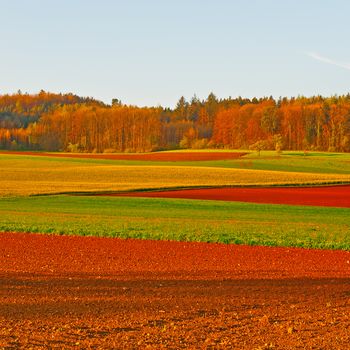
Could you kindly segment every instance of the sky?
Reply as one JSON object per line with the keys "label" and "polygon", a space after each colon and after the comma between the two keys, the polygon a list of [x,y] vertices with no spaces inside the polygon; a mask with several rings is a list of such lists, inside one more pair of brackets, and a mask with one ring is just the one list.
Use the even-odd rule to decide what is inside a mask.
{"label": "sky", "polygon": [[326,96],[350,93],[350,1],[346,0],[59,0],[0,0],[0,94],[13,93],[19,89],[23,92],[36,93],[42,90],[53,92],[70,92],[83,96],[90,96],[108,103],[115,97],[124,103],[141,106],[154,106],[159,105],[173,107],[181,95],[188,100],[195,94],[203,100],[213,91],[219,98],[240,96],[245,97],[315,95],[321,94]]}

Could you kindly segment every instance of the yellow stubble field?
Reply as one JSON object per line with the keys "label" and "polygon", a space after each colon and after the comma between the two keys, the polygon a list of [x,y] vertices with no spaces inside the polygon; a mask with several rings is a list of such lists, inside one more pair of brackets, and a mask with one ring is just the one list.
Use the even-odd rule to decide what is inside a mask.
{"label": "yellow stubble field", "polygon": [[49,194],[71,192],[88,192],[125,191],[129,190],[201,187],[232,186],[303,185],[337,183],[350,183],[350,174],[322,174],[248,169],[240,169],[212,167],[179,166],[175,163],[171,166],[153,165],[116,165],[112,162],[97,163],[88,159],[76,161],[46,157],[0,155],[0,196],[23,196],[39,194]]}

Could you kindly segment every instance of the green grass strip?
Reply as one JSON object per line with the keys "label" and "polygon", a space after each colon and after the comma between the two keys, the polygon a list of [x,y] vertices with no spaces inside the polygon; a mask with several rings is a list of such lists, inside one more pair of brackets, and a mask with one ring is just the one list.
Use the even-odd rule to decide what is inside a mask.
{"label": "green grass strip", "polygon": [[303,206],[272,205],[234,202],[189,200],[181,199],[101,197],[59,196],[47,196],[45,197],[22,197],[0,198],[0,232],[11,231],[89,236],[190,241],[213,242],[239,244],[334,249],[350,250],[350,209]]}

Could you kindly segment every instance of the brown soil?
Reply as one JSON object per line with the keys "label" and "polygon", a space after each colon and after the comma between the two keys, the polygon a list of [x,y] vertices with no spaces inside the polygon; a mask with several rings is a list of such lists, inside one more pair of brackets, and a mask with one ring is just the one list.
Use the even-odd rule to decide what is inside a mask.
{"label": "brown soil", "polygon": [[54,236],[14,233],[0,233],[0,349],[32,348],[37,349],[67,348],[86,349],[146,349],[182,349],[347,349],[350,342],[350,252],[338,251],[256,247],[198,243],[126,240],[83,237]]}
{"label": "brown soil", "polygon": [[109,195],[116,196],[149,197],[174,198],[195,199],[213,200],[234,201],[262,203],[297,205],[327,206],[336,207],[343,207],[350,208],[350,185],[342,186],[305,187],[280,187],[258,188],[221,188],[199,189],[194,189],[170,191],[144,192],[136,192],[113,194]]}
{"label": "brown soil", "polygon": [[46,156],[64,158],[74,158],[97,159],[122,160],[147,161],[166,161],[170,162],[185,161],[200,161],[223,160],[237,159],[248,153],[230,152],[158,152],[142,154],[92,154],[70,153],[57,153],[37,152],[21,151],[23,152],[15,151],[1,151],[0,154],[30,155],[31,156]]}

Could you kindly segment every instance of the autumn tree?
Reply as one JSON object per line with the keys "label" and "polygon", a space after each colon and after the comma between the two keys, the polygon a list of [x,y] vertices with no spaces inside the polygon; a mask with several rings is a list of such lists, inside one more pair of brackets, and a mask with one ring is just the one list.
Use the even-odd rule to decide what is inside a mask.
{"label": "autumn tree", "polygon": [[105,152],[110,151],[135,152],[182,147],[205,147],[246,148],[259,142],[264,142],[264,147],[273,150],[281,149],[339,151],[350,152],[350,95],[324,97],[320,96],[291,98],[281,97],[276,101],[271,97],[255,97],[251,99],[239,97],[219,99],[211,92],[205,100],[200,100],[195,94],[188,102],[183,95],[174,108],[141,108],[125,105],[117,98],[113,99],[111,105],[107,105],[100,101],[71,94],[55,94],[41,90],[38,94],[32,95],[20,91],[15,94],[0,95],[0,148],[5,149],[26,149],[67,150],[77,152]]}

